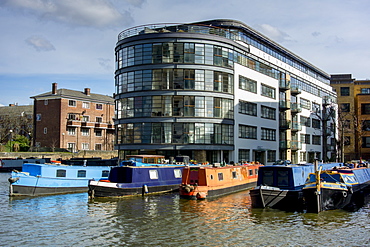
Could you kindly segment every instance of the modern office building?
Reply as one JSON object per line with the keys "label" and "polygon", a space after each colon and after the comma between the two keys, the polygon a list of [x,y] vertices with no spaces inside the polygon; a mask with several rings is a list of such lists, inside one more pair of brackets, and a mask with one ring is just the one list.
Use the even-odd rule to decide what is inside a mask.
{"label": "modern office building", "polygon": [[336,94],[331,88],[329,75],[243,23],[235,20],[212,20],[187,24],[157,24],[134,27],[119,33],[115,50],[116,58],[115,84],[116,118],[117,141],[115,146],[122,158],[127,154],[148,153],[163,154],[167,157],[179,155],[188,155],[199,162],[225,162],[258,161],[268,165],[279,159],[288,159],[295,163],[311,162],[315,159],[335,158],[335,130],[331,116],[335,116],[336,104]]}
{"label": "modern office building", "polygon": [[339,127],[339,140],[342,140],[339,151],[343,152],[343,157],[344,161],[359,160],[360,158],[368,160],[370,159],[370,80],[357,80],[350,74],[331,75],[331,86],[337,91],[338,95],[339,119],[338,123]]}
{"label": "modern office building", "polygon": [[34,147],[53,150],[61,148],[70,150],[72,153],[81,150],[98,150],[109,151],[113,150],[114,140],[114,101],[112,97],[99,94],[90,93],[90,88],[85,88],[84,91],[78,91],[66,89],[57,89],[57,83],[52,83],[52,91],[31,97],[34,99]]}

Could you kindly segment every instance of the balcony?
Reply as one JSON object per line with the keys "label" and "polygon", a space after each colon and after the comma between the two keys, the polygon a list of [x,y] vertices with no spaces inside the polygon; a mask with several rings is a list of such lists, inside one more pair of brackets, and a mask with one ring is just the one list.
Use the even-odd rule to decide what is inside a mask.
{"label": "balcony", "polygon": [[290,141],[284,140],[285,141],[280,141],[279,144],[279,148],[282,149],[290,149]]}
{"label": "balcony", "polygon": [[292,128],[291,127],[291,121],[289,120],[287,120],[283,119],[285,120],[280,120],[279,123],[279,128],[284,130]]}
{"label": "balcony", "polygon": [[301,89],[297,86],[292,86],[291,89],[291,95],[295,95],[293,96],[300,94],[301,93]]}
{"label": "balcony", "polygon": [[290,82],[285,80],[280,80],[279,83],[279,89],[284,91],[285,90],[291,89],[290,88]]}
{"label": "balcony", "polygon": [[301,150],[302,148],[302,143],[299,141],[291,141],[291,149],[294,151]]}
{"label": "balcony", "polygon": [[290,101],[282,100],[279,101],[279,106],[280,110],[284,110],[283,111],[290,109]]}
{"label": "balcony", "polygon": [[291,113],[294,114],[300,113],[302,112],[302,108],[301,108],[300,104],[296,103],[291,103]]}
{"label": "balcony", "polygon": [[108,123],[96,122],[95,124],[95,128],[100,129],[106,129],[108,127]]}
{"label": "balcony", "polygon": [[75,120],[69,119],[67,122],[67,126],[70,127],[80,127],[81,125],[81,121],[77,120]]}
{"label": "balcony", "polygon": [[110,123],[107,124],[107,129],[114,130],[114,124]]}
{"label": "balcony", "polygon": [[301,124],[297,122],[293,122],[292,125],[292,129],[290,130],[295,131],[301,131],[302,129],[302,125]]}
{"label": "balcony", "polygon": [[81,122],[81,127],[88,128],[94,128],[95,127],[95,123],[93,122]]}

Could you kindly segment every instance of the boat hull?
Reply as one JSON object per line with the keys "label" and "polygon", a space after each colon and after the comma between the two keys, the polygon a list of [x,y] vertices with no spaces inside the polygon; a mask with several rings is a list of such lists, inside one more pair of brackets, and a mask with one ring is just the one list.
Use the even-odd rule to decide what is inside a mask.
{"label": "boat hull", "polygon": [[250,193],[253,208],[263,208],[267,207],[281,210],[290,211],[303,211],[303,195],[301,190],[287,190],[266,186],[259,186],[249,191]]}
{"label": "boat hull", "polygon": [[178,191],[179,187],[178,183],[173,184],[169,185],[152,185],[152,186],[144,184],[140,185],[135,185],[137,186],[132,185],[129,187],[122,187],[125,185],[110,182],[90,181],[88,193],[91,198],[100,197],[121,197],[128,196],[147,195],[159,193],[173,192]]}
{"label": "boat hull", "polygon": [[14,185],[10,185],[11,196],[34,196],[53,195],[57,194],[78,193],[83,193],[88,191],[88,187],[87,186],[81,187],[34,187],[18,185]]}

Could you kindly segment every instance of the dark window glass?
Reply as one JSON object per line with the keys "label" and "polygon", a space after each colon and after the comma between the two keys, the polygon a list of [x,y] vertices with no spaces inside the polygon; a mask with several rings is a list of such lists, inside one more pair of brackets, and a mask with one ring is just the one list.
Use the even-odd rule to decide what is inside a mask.
{"label": "dark window glass", "polygon": [[78,177],[86,177],[86,170],[78,170],[77,178]]}
{"label": "dark window glass", "polygon": [[349,87],[341,87],[340,90],[341,96],[350,96],[350,92]]}
{"label": "dark window glass", "polygon": [[66,177],[66,170],[62,170],[58,169],[56,175],[56,177]]}

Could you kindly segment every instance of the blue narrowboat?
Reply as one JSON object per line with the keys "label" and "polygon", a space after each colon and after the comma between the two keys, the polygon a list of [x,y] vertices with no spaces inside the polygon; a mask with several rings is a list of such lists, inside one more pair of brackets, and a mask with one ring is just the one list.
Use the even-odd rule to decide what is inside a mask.
{"label": "blue narrowboat", "polygon": [[88,190],[88,181],[92,179],[107,179],[111,168],[107,166],[71,166],[56,164],[34,164],[28,163],[23,165],[22,171],[12,171],[11,176],[8,180],[10,184],[9,195],[12,196],[34,196],[58,194],[70,193],[87,192]]}
{"label": "blue narrowboat", "polygon": [[170,192],[178,190],[181,183],[182,175],[182,171],[186,164],[166,164],[164,161],[164,156],[152,155],[136,155],[134,156],[127,156],[128,160],[121,162],[120,166],[111,169],[108,179],[99,181],[93,180],[89,181],[89,195],[91,198],[98,197],[114,197],[138,195],[144,195],[148,194]]}
{"label": "blue narrowboat", "polygon": [[370,170],[367,166],[355,168],[350,168],[346,166],[339,167],[336,167],[332,169],[323,171],[319,170],[314,173],[310,173],[308,177],[305,185],[303,188],[303,195],[306,212],[317,213],[327,210],[340,209],[344,209],[353,211],[358,209],[365,204],[365,199],[369,193],[370,185]]}
{"label": "blue narrowboat", "polygon": [[[268,207],[288,211],[303,211],[303,198],[302,189],[309,174],[315,171],[315,167],[314,164],[291,164],[287,161],[283,161],[272,165],[263,166],[259,168],[257,183],[256,187],[250,190],[250,194],[253,208],[263,208]],[[340,164],[336,163],[328,163],[326,164],[318,164],[318,167],[322,167],[323,170],[329,169]]]}

